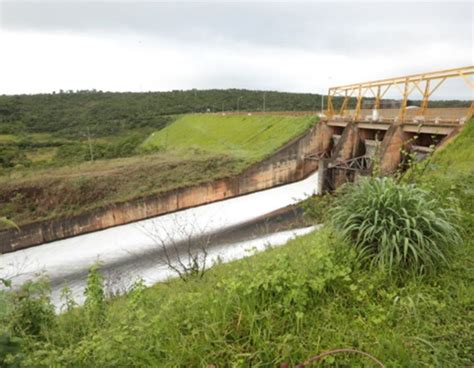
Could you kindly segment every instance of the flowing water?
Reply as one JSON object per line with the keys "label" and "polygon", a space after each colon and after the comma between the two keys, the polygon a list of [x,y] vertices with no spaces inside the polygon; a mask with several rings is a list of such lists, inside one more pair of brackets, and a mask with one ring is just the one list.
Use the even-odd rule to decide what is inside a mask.
{"label": "flowing water", "polygon": [[[170,268],[169,264],[179,267],[179,261],[186,263],[189,255],[202,254],[196,251],[204,248],[207,254],[206,265],[219,261],[226,262],[244,257],[271,246],[282,245],[292,238],[313,231],[317,227],[311,226],[280,230],[275,224],[270,214],[303,200],[314,193],[318,177],[316,173],[306,179],[298,182],[209,204],[141,221],[49,243],[16,252],[0,255],[0,276],[12,279],[13,284],[17,286],[41,274],[47,276],[51,280],[53,301],[58,308],[61,304],[60,293],[66,284],[70,289],[76,301],[81,303],[88,269],[96,262],[100,262],[108,290],[118,292],[125,290],[138,279],[142,279],[147,286],[176,275]],[[290,219],[297,216],[286,211],[285,216]]]}

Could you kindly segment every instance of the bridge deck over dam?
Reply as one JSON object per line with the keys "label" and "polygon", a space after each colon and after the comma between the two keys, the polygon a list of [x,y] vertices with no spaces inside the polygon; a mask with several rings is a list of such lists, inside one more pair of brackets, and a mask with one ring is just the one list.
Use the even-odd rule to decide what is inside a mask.
{"label": "bridge deck over dam", "polygon": [[[320,192],[336,188],[345,182],[355,180],[357,176],[372,171],[376,165],[381,174],[389,174],[402,169],[407,160],[418,158],[431,152],[457,133],[472,117],[474,112],[474,102],[467,108],[429,108],[429,101],[433,94],[447,79],[454,78],[463,79],[470,88],[474,90],[474,83],[470,78],[474,73],[474,66],[458,68],[353,84],[329,88],[327,100],[328,104],[325,116],[318,129],[318,150],[308,155],[306,159],[319,161],[320,175]],[[390,89],[398,90],[401,96],[401,100],[389,100],[393,104],[398,104],[397,108],[384,108],[384,97]],[[420,106],[409,106],[409,96],[417,92],[421,94]],[[350,101],[355,102],[355,108],[347,109]],[[369,103],[370,109],[364,108],[363,102]],[[336,109],[336,100],[339,104]]]}
{"label": "bridge deck over dam", "polygon": [[[352,181],[361,175],[367,175],[373,170],[374,164],[378,163],[381,174],[390,174],[402,168],[408,159],[418,159],[433,151],[460,131],[466,122],[465,115],[467,109],[456,109],[457,116],[450,119],[436,119],[431,121],[409,120],[402,122],[385,119],[375,120],[371,118],[356,120],[336,117],[320,121],[316,128],[315,142],[315,149],[307,155],[305,159],[317,161],[320,172],[320,192],[335,189],[347,181]],[[447,113],[442,109],[436,109],[438,113]],[[380,115],[385,114],[382,109]]]}

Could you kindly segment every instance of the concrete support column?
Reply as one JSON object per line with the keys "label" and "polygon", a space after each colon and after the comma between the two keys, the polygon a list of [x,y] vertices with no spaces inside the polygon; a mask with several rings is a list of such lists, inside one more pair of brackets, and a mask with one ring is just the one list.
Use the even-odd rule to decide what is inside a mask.
{"label": "concrete support column", "polygon": [[343,184],[353,179],[354,172],[342,169],[330,168],[331,164],[335,164],[338,162],[343,162],[353,158],[361,156],[365,154],[365,145],[363,140],[360,136],[358,126],[352,122],[347,124],[340,139],[334,149],[329,166],[328,179],[330,179],[332,189],[336,189]]}
{"label": "concrete support column", "polygon": [[328,152],[332,149],[333,143],[332,137],[334,133],[334,129],[328,126],[326,121],[320,121],[316,126],[315,138],[314,151],[317,152]]}
{"label": "concrete support column", "polygon": [[360,137],[359,130],[356,124],[350,121],[346,126],[341,137],[335,147],[333,153],[331,157],[332,161],[345,161],[352,158],[364,155],[365,153],[365,145],[362,138]]}
{"label": "concrete support column", "polygon": [[327,169],[329,160],[327,159],[320,159],[319,161],[318,174],[318,181],[316,191],[318,195],[321,195],[329,191],[330,189],[328,186],[328,173]]}
{"label": "concrete support column", "polygon": [[380,173],[383,175],[389,175],[397,170],[402,160],[402,149],[408,149],[409,136],[404,132],[402,124],[398,123],[391,126],[385,135],[381,145],[381,148],[379,157]]}
{"label": "concrete support column", "polygon": [[[310,144],[307,145],[307,148],[304,152],[303,158],[309,155],[314,154],[319,154],[326,153],[329,155],[333,147],[333,141],[332,137],[334,132],[333,128],[328,126],[327,121],[321,121],[315,125],[314,130],[314,134],[312,134]],[[304,176],[315,171],[319,166],[321,162],[316,160],[306,160],[304,164]]]}

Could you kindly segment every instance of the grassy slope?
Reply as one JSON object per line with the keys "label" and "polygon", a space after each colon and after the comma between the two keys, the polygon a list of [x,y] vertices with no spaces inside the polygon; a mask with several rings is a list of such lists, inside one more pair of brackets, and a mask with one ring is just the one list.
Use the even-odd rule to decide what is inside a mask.
{"label": "grassy slope", "polygon": [[[227,117],[207,115],[182,117],[163,131],[158,132],[146,142],[146,147],[167,138],[167,150],[163,152],[118,159],[101,160],[60,167],[18,170],[0,177],[0,216],[7,216],[21,226],[30,222],[75,214],[111,203],[129,200],[146,195],[237,174],[254,162],[270,154],[282,145],[304,131],[314,122],[314,118],[306,117],[290,117],[265,115],[256,117],[242,116]],[[50,153],[36,151],[37,155]]]}
{"label": "grassy slope", "polygon": [[[85,327],[87,321],[82,309],[64,315],[49,337],[49,345],[41,345],[29,354],[45,364],[61,361],[66,365],[78,367],[93,364],[104,367],[121,366],[205,366],[209,365],[266,367],[275,366],[284,361],[297,363],[323,350],[346,347],[355,347],[375,355],[388,367],[454,367],[469,366],[473,363],[474,319],[474,243],[472,239],[473,220],[474,154],[474,127],[472,123],[455,141],[436,155],[429,171],[421,180],[424,185],[437,185],[441,195],[455,195],[462,200],[461,205],[466,216],[466,241],[462,244],[453,244],[457,250],[451,267],[430,278],[410,280],[403,285],[398,285],[382,274],[358,269],[352,255],[337,236],[328,229],[297,239],[280,248],[229,264],[215,266],[202,280],[185,283],[173,280],[117,300],[109,305],[106,322],[101,328]],[[336,366],[367,366],[368,362],[356,356],[342,355],[337,357]]]}
{"label": "grassy slope", "polygon": [[191,157],[185,157],[167,154],[151,154],[151,155],[100,161],[93,164],[84,163],[73,166],[53,169],[43,169],[33,173],[18,173],[0,180],[0,206],[2,215],[6,215],[20,226],[35,220],[41,220],[73,215],[108,204],[134,199],[150,194],[207,181],[235,174],[242,170],[242,163],[226,156],[219,157],[202,155]]}
{"label": "grassy slope", "polygon": [[190,150],[211,152],[210,153],[231,155],[237,158],[253,161],[263,158],[285,143],[292,137],[299,135],[314,123],[315,118],[310,116],[297,117],[293,116],[243,115],[186,115],[164,129],[152,134],[143,144],[143,148],[158,148],[169,151],[186,152]]}

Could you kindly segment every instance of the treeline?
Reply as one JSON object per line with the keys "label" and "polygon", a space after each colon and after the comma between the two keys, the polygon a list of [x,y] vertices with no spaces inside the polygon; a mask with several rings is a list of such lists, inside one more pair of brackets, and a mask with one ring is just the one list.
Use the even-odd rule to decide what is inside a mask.
{"label": "treeline", "polygon": [[[259,91],[235,89],[225,90],[177,90],[169,92],[119,93],[95,91],[71,91],[49,94],[0,96],[0,134],[38,133],[50,133],[71,138],[84,138],[87,130],[96,137],[116,134],[122,131],[146,127],[160,129],[169,122],[169,115],[192,113],[231,111],[308,111],[320,111],[322,102],[321,95],[308,93],[291,93],[271,91]],[[469,106],[469,101],[433,101],[430,107],[454,107]],[[341,98],[335,98],[334,106],[340,106]],[[348,107],[352,107],[356,104],[353,98]]]}
{"label": "treeline", "polygon": [[228,90],[196,90],[161,92],[131,93],[118,93],[94,91],[84,91],[49,94],[4,96],[0,96],[0,134],[10,134],[44,132],[68,137],[83,136],[88,128],[93,136],[113,135],[125,130],[147,127],[160,128],[167,124],[169,120],[168,116],[178,114],[229,111],[258,111],[263,109],[265,97],[265,109],[269,111],[296,110],[316,110],[321,108],[321,95],[296,93],[267,92],[231,89]]}

